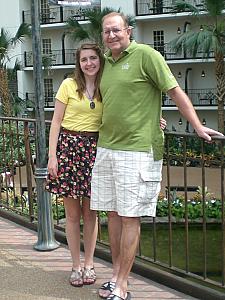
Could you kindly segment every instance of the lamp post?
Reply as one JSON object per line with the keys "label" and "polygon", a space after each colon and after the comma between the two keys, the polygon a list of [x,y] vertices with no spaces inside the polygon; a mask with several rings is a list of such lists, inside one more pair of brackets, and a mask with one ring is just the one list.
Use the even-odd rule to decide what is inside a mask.
{"label": "lamp post", "polygon": [[57,249],[60,244],[54,240],[54,233],[52,211],[50,195],[44,188],[44,185],[47,174],[46,145],[45,126],[44,107],[44,92],[42,70],[42,64],[40,30],[40,4],[39,0],[31,0],[31,10],[32,32],[33,67],[34,66],[33,70],[35,89],[35,105],[36,127],[36,163],[35,176],[37,193],[38,215],[38,240],[34,247],[36,250],[45,251]]}
{"label": "lamp post", "polygon": [[[188,76],[189,72],[193,69],[191,68],[187,68],[185,72],[185,92],[188,96]],[[186,124],[186,128],[185,131],[188,132],[189,132],[189,123],[187,120]]]}

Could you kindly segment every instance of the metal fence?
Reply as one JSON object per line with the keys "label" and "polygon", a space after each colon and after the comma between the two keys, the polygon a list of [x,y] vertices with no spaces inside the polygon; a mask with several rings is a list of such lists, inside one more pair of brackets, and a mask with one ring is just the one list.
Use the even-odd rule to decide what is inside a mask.
{"label": "metal fence", "polygon": [[[172,11],[174,4],[172,0],[137,0],[136,3],[136,15],[139,16],[150,15],[167,14],[172,13]],[[192,5],[195,5],[198,9],[203,10],[204,10],[204,6],[201,0],[189,0],[184,2],[188,3]]]}
{"label": "metal fence", "polygon": [[[89,20],[85,16],[85,11],[89,9],[97,9],[101,6],[97,5],[93,5],[89,8],[88,8],[68,6],[62,7],[64,6],[58,6],[48,7],[45,9],[41,9],[40,16],[40,24],[42,25],[49,24],[62,23],[66,22],[69,18],[71,18],[78,21],[85,21]],[[25,22],[29,24],[31,23],[31,11],[29,10],[25,10],[27,11],[22,11],[22,18],[23,22]]]}
{"label": "metal fence", "polygon": [[[213,287],[224,288],[225,282],[225,217],[224,194],[225,138],[213,138],[213,143],[206,143],[194,134],[184,134],[165,132],[165,150],[163,164],[163,176],[161,192],[158,201],[156,218],[141,217],[141,237],[137,257],[147,265],[151,263],[183,276],[197,280],[203,284],[207,284]],[[30,222],[37,222],[37,207],[34,175],[35,165],[35,153],[36,143],[35,120],[22,118],[6,118],[0,117],[0,123],[0,170],[1,174],[0,179],[0,211],[11,211],[22,216]],[[63,202],[60,198],[52,197],[52,206],[55,228],[59,229],[64,231],[65,221]],[[99,226],[98,243],[108,247],[107,222],[107,214],[102,211],[99,215]],[[49,130],[50,122],[47,122],[45,127]]]}

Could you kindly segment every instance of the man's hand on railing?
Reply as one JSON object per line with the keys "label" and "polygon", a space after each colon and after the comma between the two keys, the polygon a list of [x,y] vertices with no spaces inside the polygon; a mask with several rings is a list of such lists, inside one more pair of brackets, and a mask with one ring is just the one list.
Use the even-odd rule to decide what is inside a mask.
{"label": "man's hand on railing", "polygon": [[204,139],[208,142],[211,142],[212,140],[211,136],[224,136],[223,134],[217,131],[202,125],[195,129],[196,132],[198,136],[203,138]]}

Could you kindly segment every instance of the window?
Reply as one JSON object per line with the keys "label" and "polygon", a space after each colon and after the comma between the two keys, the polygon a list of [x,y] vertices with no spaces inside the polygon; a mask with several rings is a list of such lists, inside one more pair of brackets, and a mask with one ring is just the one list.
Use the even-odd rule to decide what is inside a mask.
{"label": "window", "polygon": [[41,18],[41,22],[44,23],[48,23],[50,18],[50,10],[48,2],[48,0],[41,0],[40,6]]}
{"label": "window", "polygon": [[153,14],[159,14],[163,13],[163,1],[161,0],[153,0]]}
{"label": "window", "polygon": [[54,100],[53,83],[53,79],[51,78],[47,78],[45,79],[44,80],[44,92],[45,102],[48,107],[48,102],[53,102]]}
{"label": "window", "polygon": [[164,31],[160,30],[156,30],[158,31],[153,31],[154,43],[154,49],[156,49],[158,51],[164,56],[165,52],[164,54]]}
{"label": "window", "polygon": [[51,39],[42,39],[42,53],[46,55],[52,54],[51,43]]}

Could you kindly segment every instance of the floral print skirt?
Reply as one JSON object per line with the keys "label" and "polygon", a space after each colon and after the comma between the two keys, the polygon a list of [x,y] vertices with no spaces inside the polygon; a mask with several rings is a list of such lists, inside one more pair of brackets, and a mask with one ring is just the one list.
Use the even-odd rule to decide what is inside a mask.
{"label": "floral print skirt", "polygon": [[48,175],[46,183],[46,190],[50,192],[59,196],[67,197],[71,197],[76,199],[86,197],[90,198],[91,190],[91,179],[92,169],[95,161],[97,145],[97,136],[72,135],[62,131],[60,133],[57,148],[58,170],[58,175],[55,179],[50,175]]}

